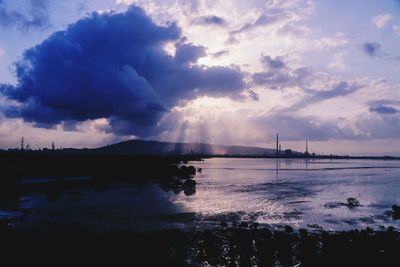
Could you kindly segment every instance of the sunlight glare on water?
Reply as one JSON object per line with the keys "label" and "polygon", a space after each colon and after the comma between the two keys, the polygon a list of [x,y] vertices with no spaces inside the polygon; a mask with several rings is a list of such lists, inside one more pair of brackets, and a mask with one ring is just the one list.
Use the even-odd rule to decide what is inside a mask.
{"label": "sunlight glare on water", "polygon": [[[352,229],[369,226],[375,228],[392,225],[399,226],[398,222],[393,220],[388,214],[392,205],[400,203],[400,162],[385,160],[353,160],[271,159],[222,158],[206,159],[202,162],[189,162],[202,170],[196,177],[198,184],[196,194],[189,198],[179,195],[174,202],[183,206],[189,211],[202,214],[205,220],[217,214],[227,214],[227,220],[232,213],[240,214],[240,219],[267,224],[289,224],[295,227],[320,226],[332,230]],[[355,198],[360,201],[361,206],[352,208],[346,206],[347,198]]]}

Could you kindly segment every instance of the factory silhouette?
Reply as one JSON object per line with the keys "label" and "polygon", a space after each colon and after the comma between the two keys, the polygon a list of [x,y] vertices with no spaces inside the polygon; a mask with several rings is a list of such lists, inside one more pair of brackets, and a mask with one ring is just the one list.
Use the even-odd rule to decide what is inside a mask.
{"label": "factory silhouette", "polygon": [[[298,157],[300,155],[298,154],[294,155],[293,150],[291,149],[284,149],[286,150],[282,151],[282,146],[280,142],[279,141],[279,133],[276,133],[276,145],[275,156],[280,157],[294,157],[294,156]],[[312,156],[315,157],[316,155],[315,153],[311,154],[309,153],[308,148],[308,139],[306,139],[305,142],[305,152],[303,153],[302,154],[303,157],[308,157]]]}
{"label": "factory silhouette", "polygon": [[20,144],[19,148],[9,149],[8,151],[18,152],[43,153],[51,153],[76,152],[94,154],[92,153],[107,154],[126,154],[145,155],[149,154],[156,155],[169,155],[178,154],[182,155],[189,154],[197,154],[207,156],[225,156],[268,157],[303,157],[316,156],[315,153],[311,154],[308,151],[308,140],[306,140],[306,145],[305,152],[294,151],[290,148],[283,150],[279,138],[278,132],[276,135],[276,149],[265,148],[261,147],[237,146],[229,146],[204,143],[183,143],[165,142],[141,140],[138,139],[125,141],[118,143],[109,145],[102,147],[89,149],[87,148],[63,148],[62,146],[56,147],[54,140],[50,144],[50,148],[47,147],[39,148],[37,144],[33,149],[23,136],[20,140]]}

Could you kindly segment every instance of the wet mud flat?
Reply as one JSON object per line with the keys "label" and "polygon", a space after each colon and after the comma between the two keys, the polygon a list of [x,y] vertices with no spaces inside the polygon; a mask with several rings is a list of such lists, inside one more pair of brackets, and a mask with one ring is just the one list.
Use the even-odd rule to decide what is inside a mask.
{"label": "wet mud flat", "polygon": [[56,266],[60,264],[104,264],[116,266],[123,264],[129,264],[135,266],[398,266],[400,249],[400,233],[393,228],[377,231],[370,229],[341,232],[309,232],[303,229],[295,230],[288,226],[282,231],[260,228],[255,225],[245,225],[229,228],[222,226],[217,229],[185,230],[176,229],[170,230],[140,232],[130,231],[108,231],[96,232],[71,225],[53,225],[41,231],[25,231],[11,228],[3,223],[0,227],[1,254],[4,261],[10,259],[15,263],[33,263],[52,264]]}

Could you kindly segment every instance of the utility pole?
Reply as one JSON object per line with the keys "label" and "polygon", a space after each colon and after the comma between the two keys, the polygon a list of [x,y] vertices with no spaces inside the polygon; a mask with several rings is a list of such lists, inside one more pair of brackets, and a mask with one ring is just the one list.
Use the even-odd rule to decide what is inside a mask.
{"label": "utility pole", "polygon": [[24,137],[21,138],[21,143],[20,150],[24,150],[25,149],[24,144]]}

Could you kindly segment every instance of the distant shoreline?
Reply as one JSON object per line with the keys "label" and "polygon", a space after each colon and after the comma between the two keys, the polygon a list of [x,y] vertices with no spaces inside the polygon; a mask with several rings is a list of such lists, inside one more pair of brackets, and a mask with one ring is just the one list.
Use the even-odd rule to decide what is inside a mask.
{"label": "distant shoreline", "polygon": [[225,158],[258,158],[279,159],[353,159],[374,160],[400,160],[400,157],[388,156],[307,156],[309,157],[301,156],[265,156],[259,155],[261,156],[253,155],[212,155],[206,157]]}
{"label": "distant shoreline", "polygon": [[393,156],[389,155],[379,156],[370,156],[366,155],[356,156],[328,154],[318,154],[311,151],[301,152],[290,149],[281,150],[262,147],[256,147],[236,145],[223,145],[204,143],[190,143],[168,142],[150,140],[132,139],[96,148],[56,148],[53,143],[52,149],[46,148],[32,150],[24,146],[18,148],[3,150],[0,149],[0,154],[33,155],[53,155],[84,156],[122,156],[145,157],[176,157],[187,158],[196,157],[205,158],[216,157],[239,158],[264,158],[287,159],[352,159],[375,160],[400,160],[400,156]]}
{"label": "distant shoreline", "polygon": [[297,154],[288,156],[286,155],[270,155],[238,154],[213,154],[191,153],[144,153],[140,154],[125,152],[118,152],[98,151],[95,149],[77,149],[35,150],[28,151],[24,150],[12,149],[14,150],[0,150],[0,155],[12,155],[16,156],[20,155],[39,156],[48,155],[59,156],[67,156],[71,157],[75,156],[100,157],[110,157],[114,156],[117,157],[123,156],[123,157],[146,158],[179,158],[183,159],[200,158],[255,158],[282,159],[308,159],[312,160],[317,159],[340,159],[344,160],[347,159],[354,160],[352,159],[371,160],[400,160],[400,157],[394,156],[366,156],[332,155],[312,155],[306,156],[302,154]]}

